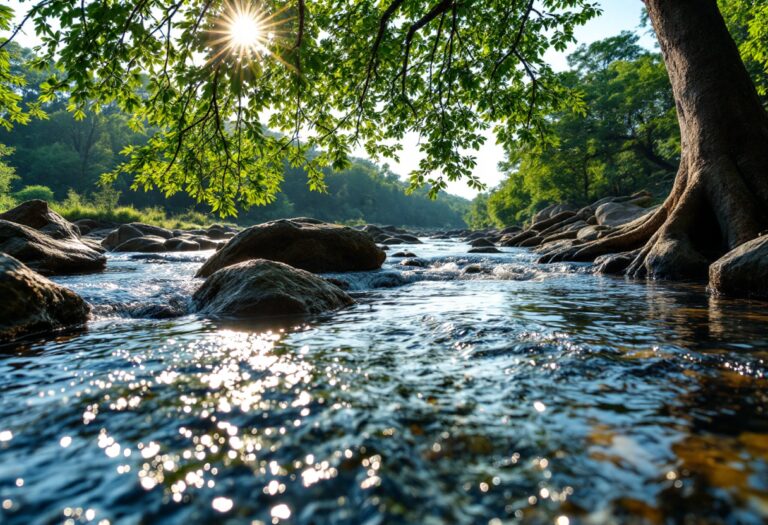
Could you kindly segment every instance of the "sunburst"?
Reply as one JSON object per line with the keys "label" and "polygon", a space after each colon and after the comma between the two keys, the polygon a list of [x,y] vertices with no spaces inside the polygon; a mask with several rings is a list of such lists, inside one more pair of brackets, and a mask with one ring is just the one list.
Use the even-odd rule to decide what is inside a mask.
{"label": "sunburst", "polygon": [[234,57],[239,65],[251,64],[267,56],[271,56],[276,58],[281,62],[285,63],[271,51],[279,34],[278,26],[286,22],[280,18],[282,11],[270,14],[258,3],[246,0],[235,0],[226,2],[214,22],[214,29],[210,30],[211,38],[209,44],[213,51],[208,63],[217,61],[223,57]]}

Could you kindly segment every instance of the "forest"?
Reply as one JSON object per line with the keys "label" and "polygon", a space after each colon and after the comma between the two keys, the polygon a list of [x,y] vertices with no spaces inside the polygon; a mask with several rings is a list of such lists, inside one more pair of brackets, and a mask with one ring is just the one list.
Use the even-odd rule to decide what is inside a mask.
{"label": "forest", "polygon": [[[582,46],[568,57],[569,70],[559,74],[561,83],[581,94],[584,105],[583,112],[565,110],[549,114],[548,140],[534,143],[512,142],[506,148],[506,159],[499,168],[506,174],[501,185],[477,196],[467,214],[467,222],[475,228],[524,224],[538,211],[552,204],[568,204],[579,207],[609,196],[629,195],[644,190],[652,193],[657,203],[661,203],[670,191],[680,163],[680,135],[674,99],[662,55],[657,51],[649,51],[638,45],[638,33],[625,33]],[[721,0],[719,4],[761,98],[764,107],[768,107],[768,56],[765,52],[768,36],[763,28],[765,14],[754,3],[730,0]]]}

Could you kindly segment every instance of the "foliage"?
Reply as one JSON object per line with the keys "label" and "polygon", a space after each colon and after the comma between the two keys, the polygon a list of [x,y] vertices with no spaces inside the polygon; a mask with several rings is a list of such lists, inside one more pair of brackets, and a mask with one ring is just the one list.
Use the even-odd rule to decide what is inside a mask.
{"label": "foliage", "polygon": [[6,163],[5,158],[12,153],[12,149],[3,144],[0,144],[0,209],[13,206],[15,201],[10,194],[11,184],[14,180],[18,178],[13,167]]}
{"label": "foliage", "polygon": [[754,81],[759,94],[763,99],[764,105],[768,108],[768,4],[762,0],[718,0],[718,4],[730,31],[737,43],[742,57]]}
{"label": "foliage", "polygon": [[[174,215],[195,207],[195,200],[184,194],[169,196],[156,190],[148,192],[132,190],[129,177],[120,176],[112,183],[100,184],[100,175],[114,169],[127,159],[119,153],[127,145],[145,144],[150,132],[135,132],[129,128],[128,118],[113,107],[105,108],[99,115],[89,114],[79,122],[64,108],[70,103],[66,95],[44,105],[49,112],[49,119],[36,121],[8,132],[0,131],[0,139],[15,148],[7,159],[24,177],[17,184],[50,186],[58,200],[66,199],[71,204],[72,195],[83,196],[100,208],[107,209],[123,204],[142,209],[161,206]],[[409,196],[405,195],[406,186],[387,168],[380,168],[369,162],[352,159],[345,170],[337,171],[327,168],[322,170],[326,193],[312,192],[307,184],[307,172],[301,167],[283,166],[283,190],[272,203],[252,210],[239,210],[241,223],[250,223],[293,215],[310,215],[332,221],[347,222],[373,222],[426,227],[448,226],[463,227],[462,215],[466,200],[445,196],[438,201],[429,200],[422,189]],[[30,50],[14,47],[14,56],[26,58],[12,60],[13,68],[32,86],[38,73],[28,66],[35,55]],[[24,92],[23,99],[38,97],[37,91],[31,87]]]}
{"label": "foliage", "polygon": [[52,203],[52,208],[68,220],[90,219],[108,222],[119,223],[140,222],[170,228],[194,229],[211,223],[214,219],[211,215],[190,211],[169,216],[165,210],[158,207],[139,209],[132,206],[113,206],[110,198],[100,194],[94,199],[89,199],[71,190],[64,201]]}
{"label": "foliage", "polygon": [[[27,124],[33,117],[44,118],[44,113],[41,108],[39,101],[29,101],[23,104],[21,92],[24,88],[26,82],[24,77],[15,72],[12,67],[10,43],[5,39],[0,39],[0,128],[10,129],[16,124]],[[14,11],[8,6],[0,5],[0,31],[4,32],[10,30],[14,15]]]}
{"label": "foliage", "polygon": [[[599,13],[594,1],[584,0],[551,0],[531,1],[485,0],[480,4],[450,0],[392,0],[388,2],[318,0],[313,3],[266,0],[260,5],[269,31],[259,49],[242,57],[220,38],[224,14],[236,4],[220,0],[129,0],[118,2],[35,2],[26,15],[41,39],[44,54],[35,64],[40,70],[55,62],[55,71],[40,87],[40,102],[50,102],[63,92],[70,94],[67,109],[79,120],[114,104],[131,117],[134,130],[150,126],[160,129],[144,146],[129,145],[123,152],[131,158],[115,172],[135,175],[134,188],[159,188],[169,196],[184,191],[224,214],[235,214],[238,204],[265,204],[275,201],[286,163],[305,169],[311,189],[325,189],[323,167],[345,168],[352,148],[362,145],[372,158],[395,158],[407,133],[418,134],[423,158],[411,178],[414,187],[429,185],[433,197],[449,181],[464,178],[474,188],[482,185],[471,173],[476,161],[471,154],[486,140],[483,133],[494,121],[496,134],[503,143],[520,138],[533,139],[542,133],[546,113],[582,106],[559,82],[543,57],[547,49],[563,50],[573,39],[573,29]],[[266,126],[280,134],[267,133],[259,118],[268,114]],[[10,16],[4,8],[6,26]]]}
{"label": "foliage", "polygon": [[488,210],[488,205],[489,195],[486,193],[479,193],[471,203],[464,216],[466,224],[472,229],[478,230],[493,226],[495,225],[493,220],[489,217]]}
{"label": "foliage", "polygon": [[552,142],[532,145],[524,142],[512,143],[507,149],[507,157],[501,168],[507,172],[506,180],[486,199],[486,212],[489,220],[499,226],[521,223],[549,203],[568,203],[581,206],[608,195],[624,195],[646,188],[660,196],[666,194],[679,162],[680,141],[674,103],[664,65],[659,55],[645,51],[637,45],[637,36],[627,32],[578,48],[569,58],[570,71],[561,74],[561,83],[581,92],[588,109],[583,116],[563,111],[552,113],[549,117],[553,138]]}
{"label": "foliage", "polygon": [[55,199],[53,191],[46,186],[40,185],[28,185],[13,195],[16,200],[20,202],[37,199],[51,202]]}

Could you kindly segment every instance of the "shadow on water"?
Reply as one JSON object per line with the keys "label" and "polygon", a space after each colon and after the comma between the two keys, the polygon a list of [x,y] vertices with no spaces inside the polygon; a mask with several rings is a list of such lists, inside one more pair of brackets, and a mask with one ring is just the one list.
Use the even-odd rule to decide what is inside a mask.
{"label": "shadow on water", "polygon": [[[419,247],[427,266],[413,270],[392,260],[381,272],[347,275],[359,304],[329,316],[254,323],[211,321],[188,316],[163,320],[100,313],[87,332],[27,343],[0,356],[0,498],[3,523],[101,522],[120,523],[526,523],[763,523],[768,516],[768,391],[765,378],[768,338],[765,304],[714,298],[695,285],[644,284],[590,275],[584,266],[538,267],[519,249],[487,258],[466,256],[458,244],[442,243]],[[139,261],[126,257],[110,262],[113,269],[105,275],[61,279],[98,306],[188,297],[195,288],[196,260]]]}

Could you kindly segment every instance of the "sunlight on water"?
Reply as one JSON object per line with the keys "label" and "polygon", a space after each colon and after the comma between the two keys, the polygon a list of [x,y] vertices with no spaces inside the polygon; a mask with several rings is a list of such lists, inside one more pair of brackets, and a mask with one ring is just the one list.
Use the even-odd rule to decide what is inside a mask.
{"label": "sunlight on water", "polygon": [[755,303],[709,298],[696,286],[644,285],[590,275],[584,265],[537,266],[519,249],[491,257],[467,256],[460,245],[445,242],[418,246],[426,267],[402,269],[394,259],[380,271],[333,276],[348,281],[359,305],[297,326],[222,325],[190,317],[150,319],[137,305],[183,305],[196,285],[192,276],[200,261],[194,256],[143,260],[115,257],[104,275],[59,278],[96,304],[97,317],[87,332],[3,350],[0,361],[3,408],[0,418],[0,520],[4,523],[364,523],[542,523],[564,525],[629,521],[660,523],[705,518],[717,523],[761,523],[768,518],[768,392],[765,375],[768,355],[768,322]]}

